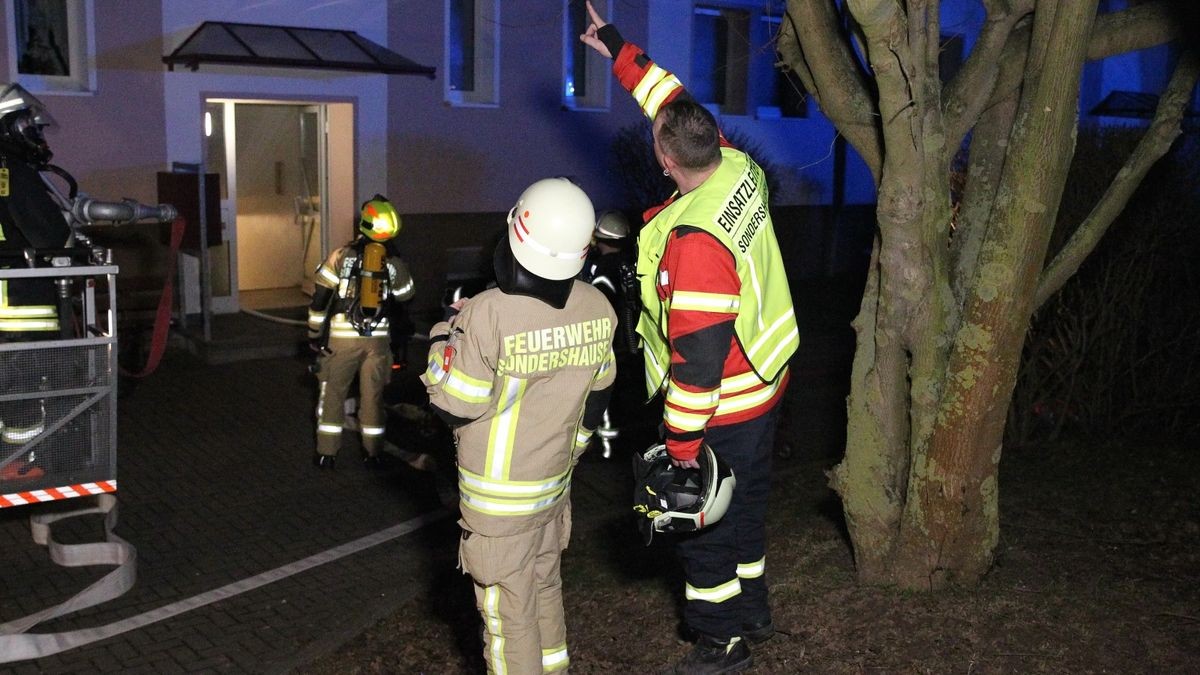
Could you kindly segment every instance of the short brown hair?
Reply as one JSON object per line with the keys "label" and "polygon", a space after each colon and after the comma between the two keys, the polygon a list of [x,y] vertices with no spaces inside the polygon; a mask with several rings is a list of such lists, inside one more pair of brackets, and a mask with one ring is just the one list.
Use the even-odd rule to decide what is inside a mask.
{"label": "short brown hair", "polygon": [[676,99],[665,104],[659,109],[658,118],[662,120],[659,129],[659,143],[664,152],[683,167],[694,170],[708,168],[720,160],[719,132],[715,119],[709,110],[691,99]]}

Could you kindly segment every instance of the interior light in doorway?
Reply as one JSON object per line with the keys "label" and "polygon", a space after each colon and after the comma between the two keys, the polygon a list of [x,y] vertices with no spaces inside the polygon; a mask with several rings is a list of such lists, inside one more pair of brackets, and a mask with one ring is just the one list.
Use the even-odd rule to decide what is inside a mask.
{"label": "interior light in doorway", "polygon": [[212,116],[211,112],[207,111],[204,114],[204,132],[206,137],[211,137],[213,129],[212,120]]}

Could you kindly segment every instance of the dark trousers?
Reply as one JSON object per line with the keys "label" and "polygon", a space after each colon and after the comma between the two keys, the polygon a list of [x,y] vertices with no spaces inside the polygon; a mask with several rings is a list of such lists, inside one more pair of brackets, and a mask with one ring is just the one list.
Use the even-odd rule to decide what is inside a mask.
{"label": "dark trousers", "polygon": [[765,568],[765,519],[769,497],[771,464],[778,405],[768,413],[749,421],[732,425],[708,428],[704,440],[731,468],[736,479],[736,485],[728,511],[719,523],[678,540],[677,553],[684,569],[687,586],[684,618],[688,626],[698,633],[724,640],[740,635],[743,624],[763,621],[770,616]]}

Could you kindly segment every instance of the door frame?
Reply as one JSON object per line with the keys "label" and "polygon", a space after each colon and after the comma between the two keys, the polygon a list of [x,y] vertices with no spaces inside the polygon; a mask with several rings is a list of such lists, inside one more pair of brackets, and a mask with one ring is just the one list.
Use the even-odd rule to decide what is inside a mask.
{"label": "door frame", "polygon": [[[331,105],[349,105],[351,158],[348,177],[336,176],[337,181],[346,180],[350,182],[352,196],[357,194],[357,128],[356,118],[358,102],[353,98],[273,95],[259,96],[240,94],[203,94],[200,103],[200,114],[203,119],[205,105],[220,103],[222,108],[225,148],[227,196],[221,200],[221,217],[224,224],[223,239],[228,242],[230,296],[212,296],[212,309],[214,313],[234,313],[240,310],[239,291],[237,215],[236,105],[276,105],[303,108],[315,107],[318,112],[318,172],[317,187],[320,194],[320,259],[324,259],[330,251],[331,203],[331,184],[335,177],[331,176],[329,144],[330,135],[329,110]],[[201,152],[207,154],[207,144],[201,140]],[[208,165],[208,156],[202,156],[201,166]],[[307,286],[302,278],[301,287]]]}

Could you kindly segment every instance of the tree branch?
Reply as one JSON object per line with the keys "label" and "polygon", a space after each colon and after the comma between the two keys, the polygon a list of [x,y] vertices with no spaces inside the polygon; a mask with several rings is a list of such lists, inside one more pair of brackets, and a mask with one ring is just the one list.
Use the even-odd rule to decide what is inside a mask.
{"label": "tree branch", "polygon": [[987,19],[976,44],[963,67],[947,86],[942,98],[947,140],[945,162],[949,162],[976,121],[990,98],[1000,72],[1001,55],[1017,22],[1032,10],[1032,0],[1017,0],[1013,3],[996,0],[985,0]]}
{"label": "tree branch", "polygon": [[1110,56],[1155,46],[1175,40],[1181,36],[1180,27],[1174,12],[1166,0],[1142,4],[1123,11],[1102,14],[1097,18],[1087,53],[1088,60],[1098,60]]}
{"label": "tree branch", "polygon": [[[1181,36],[1168,2],[1162,0],[1121,11],[1103,14],[1096,17],[1087,51],[1087,60],[1097,60],[1118,54],[1147,48],[1173,41]],[[1026,74],[1026,62],[1032,41],[1018,33],[1033,30],[1027,25],[1017,29],[1007,42],[1000,58],[1002,66],[988,105],[1006,99],[1021,83]]]}
{"label": "tree branch", "polygon": [[882,164],[882,139],[879,128],[878,112],[865,76],[844,38],[836,5],[832,0],[789,0],[786,19],[782,26],[777,47],[782,59],[803,76],[807,74],[810,81],[805,83],[825,114],[865,161],[878,185]]}
{"label": "tree branch", "polygon": [[1117,216],[1122,212],[1130,198],[1154,163],[1168,151],[1175,138],[1179,135],[1182,116],[1200,75],[1200,61],[1194,52],[1188,52],[1181,59],[1159,103],[1153,122],[1103,196],[1051,263],[1041,273],[1033,307],[1039,307],[1067,281],[1091,252]]}

